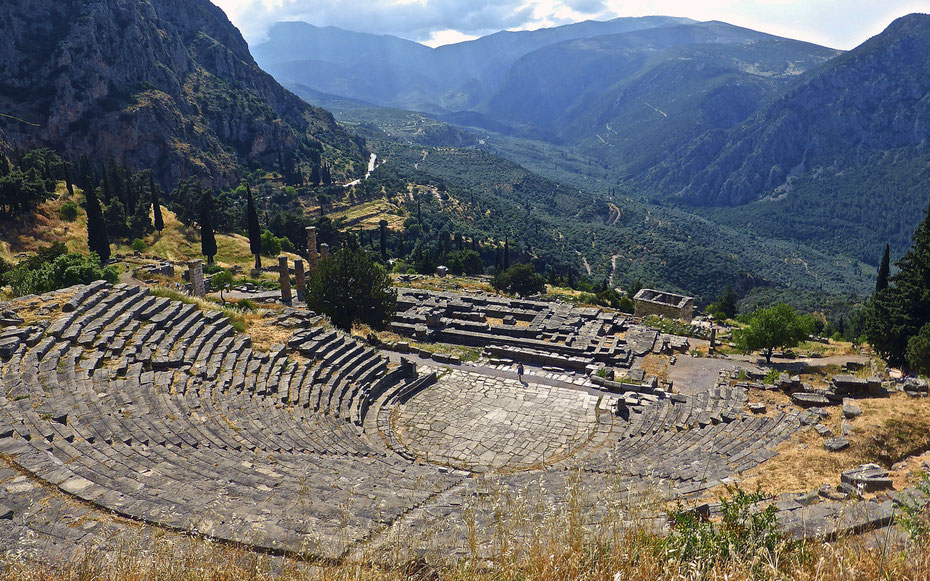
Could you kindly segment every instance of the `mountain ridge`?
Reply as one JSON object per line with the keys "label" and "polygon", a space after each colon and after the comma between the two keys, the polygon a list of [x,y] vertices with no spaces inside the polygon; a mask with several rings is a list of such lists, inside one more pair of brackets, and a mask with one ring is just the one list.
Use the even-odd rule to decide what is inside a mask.
{"label": "mountain ridge", "polygon": [[238,167],[252,163],[271,164],[284,152],[294,153],[314,148],[324,151],[341,173],[365,162],[361,145],[338,126],[330,113],[306,104],[257,67],[242,36],[220,9],[206,0],[104,0],[49,2],[45,0],[20,0],[0,6],[0,104],[10,115],[35,123],[38,128],[3,119],[0,125],[10,145],[18,147],[49,146],[74,159],[84,155],[116,161],[137,169],[151,168],[162,183],[169,184],[193,175],[212,185],[229,185],[237,179]]}

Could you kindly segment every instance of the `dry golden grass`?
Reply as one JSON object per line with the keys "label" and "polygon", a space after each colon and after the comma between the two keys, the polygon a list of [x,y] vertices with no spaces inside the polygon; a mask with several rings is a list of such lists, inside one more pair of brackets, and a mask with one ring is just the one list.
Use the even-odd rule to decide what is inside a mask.
{"label": "dry golden grass", "polygon": [[295,330],[282,327],[274,323],[275,311],[283,310],[283,305],[267,305],[266,308],[261,309],[254,313],[245,312],[242,316],[246,326],[246,332],[251,338],[253,348],[262,351],[267,351],[276,344],[285,344]]}
{"label": "dry golden grass", "polygon": [[428,290],[445,291],[461,291],[465,290],[478,291],[493,294],[499,294],[489,283],[487,280],[462,276],[448,276],[441,278],[437,276],[432,276],[415,279],[409,282],[400,283],[396,280],[399,275],[393,275],[395,286]]}
{"label": "dry golden grass", "polygon": [[[16,311],[17,315],[23,319],[25,325],[29,325],[44,321],[51,321],[61,316],[61,306],[72,298],[75,292],[65,292],[52,296],[33,297],[26,299],[13,299],[9,307]],[[50,312],[46,314],[41,314],[37,311],[48,308]]]}
{"label": "dry golden grass", "polygon": [[642,359],[642,370],[648,375],[652,375],[658,378],[662,382],[668,382],[668,372],[670,357],[666,355],[662,355],[653,353],[649,353]]}
{"label": "dry golden grass", "polygon": [[[68,195],[64,185],[60,183],[57,190],[57,196],[40,204],[31,219],[18,222],[4,224],[4,239],[0,243],[0,258],[16,263],[18,254],[35,252],[38,248],[62,241],[71,252],[88,252],[86,214],[80,207],[84,199],[83,193],[78,189],[73,197]],[[163,231],[150,234],[142,238],[148,247],[142,253],[177,262],[201,258],[199,231],[195,228],[189,228],[180,223],[174,213],[162,206],[162,211],[165,227]],[[218,252],[216,260],[218,265],[227,268],[238,266],[247,271],[254,265],[247,238],[239,235],[216,234]],[[61,207],[68,201],[74,201],[79,207],[78,217],[72,223],[60,217]],[[132,257],[133,252],[126,241],[111,240],[112,256],[121,255]],[[287,254],[291,261],[299,256],[292,254]],[[177,272],[175,279],[179,278],[181,272]],[[274,278],[273,274],[264,277]],[[147,261],[133,261],[143,263]]]}
{"label": "dry golden grass", "polygon": [[[859,418],[846,421],[853,431],[849,437],[851,447],[839,452],[829,452],[823,448],[823,438],[810,427],[804,427],[777,448],[778,456],[742,474],[741,481],[750,489],[758,485],[768,492],[776,493],[809,491],[825,484],[838,484],[841,471],[869,462],[881,464],[887,468],[909,456],[916,456],[930,449],[930,398],[913,399],[900,392],[886,398],[861,399],[855,402],[864,412]],[[830,417],[821,421],[837,435],[842,433],[842,413],[840,407],[830,407]],[[777,402],[787,400],[787,396],[777,391],[752,392],[750,400],[755,401]],[[896,476],[898,483],[906,480],[904,472]]]}
{"label": "dry golden grass", "polygon": [[347,226],[360,227],[364,229],[374,229],[379,227],[380,220],[384,219],[387,223],[387,229],[394,231],[402,230],[405,217],[395,213],[399,207],[395,200],[379,199],[374,200],[346,207],[341,207],[328,215],[334,220],[343,219]]}
{"label": "dry golden grass", "polygon": [[[799,546],[782,545],[771,556],[740,555],[730,560],[699,563],[680,561],[662,550],[661,539],[641,529],[602,529],[592,536],[584,537],[572,522],[564,521],[524,538],[503,538],[489,559],[476,561],[469,559],[436,561],[432,555],[422,558],[407,554],[396,560],[362,558],[336,562],[310,563],[255,553],[202,539],[169,534],[160,535],[153,543],[127,543],[108,555],[90,549],[64,563],[34,563],[8,556],[0,563],[4,579],[11,581],[273,581],[411,581],[555,581],[568,580],[591,581],[716,579],[734,581],[765,579],[790,579],[804,581],[870,581],[875,579],[926,580],[930,574],[930,546],[886,546],[867,537],[849,537],[830,544],[812,541]],[[509,526],[513,517],[507,514],[503,526]]]}

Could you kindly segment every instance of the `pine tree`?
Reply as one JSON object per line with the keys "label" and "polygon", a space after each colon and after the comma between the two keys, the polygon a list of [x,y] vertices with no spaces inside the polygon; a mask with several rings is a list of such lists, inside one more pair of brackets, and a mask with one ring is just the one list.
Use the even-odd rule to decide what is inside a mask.
{"label": "pine tree", "polygon": [[255,257],[255,270],[261,269],[261,251],[262,253],[261,231],[252,193],[249,185],[247,183],[247,228],[250,245],[250,251]]}
{"label": "pine tree", "polygon": [[88,246],[90,251],[97,254],[102,264],[106,263],[109,259],[110,255],[110,250],[108,236],[102,210],[98,199],[96,193],[92,188],[85,192],[87,206]]}
{"label": "pine tree", "polygon": [[889,286],[875,293],[866,309],[864,332],[870,344],[894,366],[907,366],[906,356],[909,341],[917,335],[925,325],[930,324],[930,207],[913,235],[911,248],[896,264],[898,272],[889,278]]}
{"label": "pine tree", "polygon": [[885,289],[888,287],[888,280],[890,272],[890,245],[886,244],[883,256],[879,267],[875,291],[876,293]]}
{"label": "pine tree", "polygon": [[160,232],[164,229],[164,223],[161,210],[158,190],[153,178],[153,174],[149,173],[149,187],[154,218],[154,228]]}
{"label": "pine tree", "polygon": [[217,250],[217,246],[212,222],[213,204],[213,197],[212,190],[208,189],[203,192],[201,207],[200,225],[201,233],[201,242],[202,254],[207,257],[207,264],[212,266]]}

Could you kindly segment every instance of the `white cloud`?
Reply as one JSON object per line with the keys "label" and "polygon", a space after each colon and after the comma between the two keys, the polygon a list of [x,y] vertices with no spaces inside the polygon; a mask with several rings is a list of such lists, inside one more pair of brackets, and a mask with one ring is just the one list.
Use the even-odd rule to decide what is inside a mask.
{"label": "white cloud", "polygon": [[500,30],[523,30],[563,24],[586,19],[605,19],[620,16],[664,15],[689,17],[699,20],[720,20],[766,32],[846,49],[851,48],[885,28],[894,18],[912,12],[930,12],[930,0],[728,0],[364,0],[214,0],[240,29],[250,42],[259,41],[272,22],[287,20],[302,20],[320,26],[332,25],[350,30],[394,35],[434,45],[460,41]]}
{"label": "white cloud", "polygon": [[448,29],[433,31],[429,39],[421,42],[423,44],[432,47],[468,41],[478,38],[478,36],[464,34],[456,30]]}

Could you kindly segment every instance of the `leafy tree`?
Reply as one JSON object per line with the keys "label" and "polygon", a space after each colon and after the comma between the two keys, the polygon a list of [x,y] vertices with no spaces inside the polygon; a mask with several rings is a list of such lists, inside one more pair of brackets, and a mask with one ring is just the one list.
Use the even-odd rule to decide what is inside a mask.
{"label": "leafy tree", "polygon": [[154,181],[153,173],[149,172],[149,187],[154,218],[154,229],[160,232],[164,229],[164,223],[160,205],[158,189]]}
{"label": "leafy tree", "polygon": [[319,263],[319,267],[310,274],[307,291],[307,303],[310,308],[329,317],[334,325],[348,331],[356,321],[379,330],[387,328],[396,310],[396,291],[392,287],[392,281],[387,272],[364,252],[341,248]]}
{"label": "leafy tree", "polygon": [[888,287],[890,268],[890,244],[886,244],[884,252],[878,272],[875,291],[876,293],[885,289]]}
{"label": "leafy tree", "polygon": [[100,279],[115,283],[118,279],[118,274],[113,266],[102,267],[99,257],[92,252],[88,257],[78,253],[68,253],[63,243],[56,243],[51,246],[42,248],[38,252],[4,274],[2,279],[12,288],[14,295],[39,294],[78,284],[86,284]]}
{"label": "leafy tree", "polygon": [[250,251],[255,257],[255,270],[261,269],[262,238],[261,240],[262,232],[259,223],[253,197],[250,186],[247,185],[247,228],[250,245]]}
{"label": "leafy tree", "polygon": [[201,242],[202,254],[206,256],[208,265],[212,265],[217,251],[217,246],[212,221],[213,204],[212,201],[212,190],[208,189],[204,191],[201,206],[200,226],[201,232]]}
{"label": "leafy tree", "polygon": [[535,273],[533,267],[528,264],[517,264],[497,274],[492,281],[492,286],[496,289],[500,291],[521,296],[527,296],[543,292],[546,285],[544,277]]}
{"label": "leafy tree", "polygon": [[85,191],[88,235],[88,246],[90,251],[98,256],[102,265],[109,260],[110,254],[109,239],[101,207],[95,192],[92,188]]}
{"label": "leafy tree", "polygon": [[737,346],[746,352],[761,350],[766,358],[766,362],[770,363],[772,354],[775,348],[790,348],[795,346],[810,335],[813,329],[813,322],[812,317],[799,315],[792,306],[784,304],[778,304],[768,308],[757,310],[751,317],[747,326],[735,332]]}
{"label": "leafy tree", "polygon": [[483,273],[483,265],[479,253],[474,250],[467,249],[465,250],[459,250],[448,253],[445,264],[453,274],[460,274],[477,275]]}
{"label": "leafy tree", "polygon": [[924,218],[913,235],[911,248],[896,264],[898,272],[889,278],[889,286],[875,293],[866,308],[864,334],[873,348],[895,366],[904,366],[910,363],[907,357],[910,340],[919,334],[926,324],[930,324],[930,207]]}
{"label": "leafy tree", "polygon": [[909,339],[907,348],[906,359],[910,368],[913,372],[925,375],[930,376],[930,323],[923,326],[918,334]]}
{"label": "leafy tree", "polygon": [[214,291],[218,290],[220,293],[220,297],[222,304],[226,303],[223,292],[232,288],[234,281],[232,274],[229,270],[222,269],[211,277],[210,281],[211,283],[211,287]]}
{"label": "leafy tree", "polygon": [[261,241],[262,252],[265,256],[274,257],[278,256],[281,252],[282,249],[278,239],[270,230],[266,229],[262,232]]}

